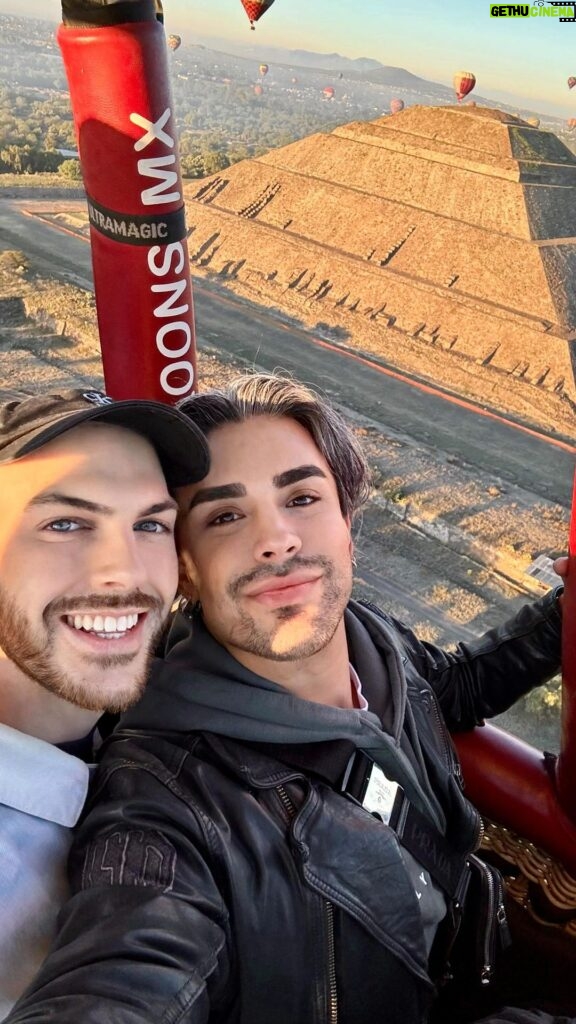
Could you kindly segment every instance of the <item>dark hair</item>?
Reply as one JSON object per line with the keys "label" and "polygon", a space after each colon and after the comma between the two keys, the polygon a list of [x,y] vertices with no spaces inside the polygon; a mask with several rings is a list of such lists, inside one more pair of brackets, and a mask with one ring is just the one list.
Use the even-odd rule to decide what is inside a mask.
{"label": "dark hair", "polygon": [[352,517],[369,496],[371,483],[370,471],[358,441],[345,421],[322,396],[306,385],[291,378],[272,374],[245,374],[232,381],[228,387],[195,394],[179,402],[179,409],[191,418],[206,436],[223,424],[240,422],[262,415],[293,419],[306,429],[328,464],[335,480],[342,514]]}

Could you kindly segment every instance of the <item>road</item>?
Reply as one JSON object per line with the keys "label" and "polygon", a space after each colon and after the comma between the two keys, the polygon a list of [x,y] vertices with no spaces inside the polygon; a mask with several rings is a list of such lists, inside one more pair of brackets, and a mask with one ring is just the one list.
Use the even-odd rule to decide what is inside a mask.
{"label": "road", "polygon": [[[468,466],[500,478],[539,496],[569,508],[576,449],[499,417],[490,417],[483,410],[397,373],[375,359],[336,346],[215,285],[197,279],[194,286],[196,317],[199,347],[205,344],[248,365],[270,370],[281,368],[319,386],[342,406],[374,421],[382,432],[401,433]],[[21,249],[34,260],[38,268],[84,287],[91,287],[90,252],[85,240],[60,231],[56,246],[54,229],[35,217],[23,215],[24,203],[1,201],[0,240],[4,246]]]}
{"label": "road", "polygon": [[268,370],[283,368],[308,381],[317,384],[341,405],[373,420],[385,434],[387,429],[401,433],[438,451],[442,451],[469,466],[497,476],[541,497],[569,506],[576,451],[554,446],[545,435],[534,436],[501,419],[492,420],[473,410],[451,402],[439,392],[435,395],[421,391],[417,382],[386,375],[373,357],[360,361],[355,353],[325,345],[308,332],[287,324],[229,293],[223,294],[211,289],[203,281],[195,286],[195,300],[199,338],[243,360],[248,366],[257,365]]}

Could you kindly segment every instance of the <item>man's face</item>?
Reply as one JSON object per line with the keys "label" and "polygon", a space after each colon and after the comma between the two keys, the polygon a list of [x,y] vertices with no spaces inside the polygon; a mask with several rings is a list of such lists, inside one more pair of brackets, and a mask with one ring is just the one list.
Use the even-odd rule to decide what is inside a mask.
{"label": "man's face", "polygon": [[202,606],[203,618],[211,634],[242,663],[257,669],[254,657],[286,662],[311,656],[326,647],[339,627],[352,585],[351,547],[349,523],[342,514],[333,475],[308,432],[292,419],[260,416],[240,424],[228,424],[214,430],[209,437],[211,470],[201,483],[182,489],[178,496],[181,508],[190,510],[180,519],[179,538],[182,565]]}
{"label": "man's face", "polygon": [[91,710],[121,710],[136,700],[145,684],[150,655],[177,588],[177,562],[173,534],[176,506],[169,493],[155,452],[145,439],[125,428],[95,422],[74,428],[33,455],[0,467],[0,652],[43,687],[77,706]]}

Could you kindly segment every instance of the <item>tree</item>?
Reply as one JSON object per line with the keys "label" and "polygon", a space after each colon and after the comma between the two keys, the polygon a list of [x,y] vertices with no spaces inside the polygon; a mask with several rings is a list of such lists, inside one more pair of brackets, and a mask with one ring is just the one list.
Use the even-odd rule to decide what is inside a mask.
{"label": "tree", "polygon": [[188,155],[181,158],[181,170],[183,178],[201,178],[205,176],[204,164],[201,155],[197,153],[194,155]]}
{"label": "tree", "polygon": [[210,149],[202,152],[201,156],[203,163],[205,177],[214,174],[228,167],[230,162],[226,155],[216,150]]}
{"label": "tree", "polygon": [[4,147],[0,152],[0,158],[2,161],[12,173],[19,174],[30,172],[30,146],[21,146],[13,144]]}
{"label": "tree", "polygon": [[64,177],[71,180],[77,181],[82,179],[82,174],[79,160],[75,159],[64,159],[60,164],[58,171]]}

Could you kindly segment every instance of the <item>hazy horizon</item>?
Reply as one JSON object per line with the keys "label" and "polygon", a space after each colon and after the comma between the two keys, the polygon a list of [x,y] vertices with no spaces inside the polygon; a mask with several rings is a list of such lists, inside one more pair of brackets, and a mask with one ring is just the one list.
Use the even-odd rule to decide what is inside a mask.
{"label": "hazy horizon", "polygon": [[[215,40],[230,47],[257,46],[262,61],[279,47],[357,58],[372,58],[387,66],[401,67],[424,79],[450,86],[454,71],[461,69],[473,71],[477,79],[476,93],[495,104],[503,103],[565,118],[576,116],[576,91],[568,90],[567,77],[576,73],[576,23],[559,23],[557,18],[502,19],[490,18],[487,0],[467,0],[465,12],[458,0],[413,0],[405,9],[385,8],[382,0],[358,0],[352,9],[346,0],[314,0],[313,8],[308,0],[276,0],[252,33],[240,0],[164,0],[166,31],[180,33],[185,42],[209,44]],[[0,13],[58,23],[61,17],[59,0],[0,0]]]}

